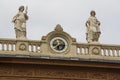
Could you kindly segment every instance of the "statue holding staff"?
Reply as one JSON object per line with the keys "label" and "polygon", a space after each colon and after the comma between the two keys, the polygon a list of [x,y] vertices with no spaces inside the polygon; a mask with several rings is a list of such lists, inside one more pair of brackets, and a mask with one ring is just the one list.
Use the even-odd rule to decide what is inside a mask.
{"label": "statue holding staff", "polygon": [[21,39],[26,39],[26,22],[28,19],[27,10],[27,6],[26,9],[25,13],[24,10],[25,9],[24,6],[20,6],[19,8],[19,12],[14,16],[12,22],[14,23],[14,27],[16,35],[16,38]]}
{"label": "statue holding staff", "polygon": [[96,15],[95,11],[91,11],[90,13],[90,17],[88,19],[86,23],[87,32],[86,35],[86,39],[88,43],[94,42],[98,42],[101,32],[100,29],[99,25],[100,27],[100,22],[98,20],[95,16]]}

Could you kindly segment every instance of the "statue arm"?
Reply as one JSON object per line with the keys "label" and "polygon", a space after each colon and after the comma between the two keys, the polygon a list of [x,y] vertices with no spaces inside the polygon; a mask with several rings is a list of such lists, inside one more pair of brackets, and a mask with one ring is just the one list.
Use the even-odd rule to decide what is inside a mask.
{"label": "statue arm", "polygon": [[100,22],[98,20],[98,25],[100,25]]}
{"label": "statue arm", "polygon": [[14,21],[18,18],[16,17],[19,17],[19,14],[20,13],[16,14],[13,18],[12,22],[16,22]]}
{"label": "statue arm", "polygon": [[101,34],[100,27],[100,20],[99,22],[97,18],[96,22],[97,20],[97,26],[98,24],[97,28],[97,32],[100,34]]}
{"label": "statue arm", "polygon": [[28,15],[24,13],[25,18],[27,21],[29,17],[28,16]]}
{"label": "statue arm", "polygon": [[86,28],[87,34],[88,34],[90,26],[90,24],[89,19],[86,23]]}
{"label": "statue arm", "polygon": [[100,26],[100,21],[97,20],[99,19],[96,20],[98,25]]}
{"label": "statue arm", "polygon": [[86,27],[89,27],[90,25],[91,18],[90,16],[86,22]]}
{"label": "statue arm", "polygon": [[25,13],[26,15],[28,12],[28,6],[26,6]]}
{"label": "statue arm", "polygon": [[86,23],[86,27],[89,28],[90,27],[90,23],[89,19]]}
{"label": "statue arm", "polygon": [[28,14],[27,16],[28,11],[28,7],[27,5],[25,11],[24,15],[26,20],[28,20]]}

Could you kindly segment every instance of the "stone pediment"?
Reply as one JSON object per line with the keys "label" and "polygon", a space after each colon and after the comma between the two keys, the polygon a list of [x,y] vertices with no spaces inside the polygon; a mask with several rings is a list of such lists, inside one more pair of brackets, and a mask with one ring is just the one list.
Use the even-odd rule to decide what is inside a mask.
{"label": "stone pediment", "polygon": [[76,41],[76,39],[70,36],[68,33],[64,32],[64,31],[60,24],[57,24],[54,30],[55,31],[53,31],[49,33],[45,36],[42,36],[42,40],[48,42],[50,42],[48,41],[54,37],[62,37],[66,39],[71,43],[77,42]]}
{"label": "stone pediment", "polygon": [[[46,43],[42,44],[41,48],[43,48],[41,49],[46,52],[42,52],[47,54],[49,54],[47,53],[52,54],[52,57],[58,56],[59,58],[60,55],[66,57],[64,56],[72,55],[68,53],[75,53],[72,51],[76,51],[73,47],[76,42],[76,39],[71,37],[68,33],[64,32],[64,31],[60,24],[56,25],[55,29],[53,29],[55,30],[49,33],[45,36],[42,37],[42,41]],[[45,50],[46,49],[48,50]]]}

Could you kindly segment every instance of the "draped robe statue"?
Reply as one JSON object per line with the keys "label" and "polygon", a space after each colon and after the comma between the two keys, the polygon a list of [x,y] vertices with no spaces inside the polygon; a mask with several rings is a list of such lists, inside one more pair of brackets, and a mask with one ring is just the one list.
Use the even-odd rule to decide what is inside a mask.
{"label": "draped robe statue", "polygon": [[100,29],[99,25],[100,27],[100,22],[98,20],[95,16],[96,15],[95,11],[91,11],[90,13],[90,17],[88,19],[86,23],[87,32],[86,35],[86,39],[88,43],[97,42],[98,42],[101,32]]}
{"label": "draped robe statue", "polygon": [[27,9],[25,13],[24,12],[24,6],[20,6],[19,8],[19,12],[14,16],[12,22],[14,23],[14,27],[16,35],[16,38],[21,39],[26,39],[26,20],[28,20],[27,11]]}

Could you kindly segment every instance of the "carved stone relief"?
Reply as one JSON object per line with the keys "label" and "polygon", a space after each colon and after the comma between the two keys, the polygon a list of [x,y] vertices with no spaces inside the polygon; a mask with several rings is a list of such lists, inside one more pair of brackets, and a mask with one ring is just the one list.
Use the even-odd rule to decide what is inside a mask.
{"label": "carved stone relief", "polygon": [[[18,64],[12,65],[12,66],[8,64],[9,65],[5,64],[7,65],[1,65],[0,63],[0,80],[16,80],[17,77],[17,80],[50,80],[48,79],[54,80],[58,80],[62,78],[64,80],[75,80],[73,79],[78,80],[82,79],[87,80],[119,80],[120,78],[120,74],[119,72],[105,71],[101,69],[102,70],[98,70],[89,68],[84,69],[80,68],[75,69],[77,68],[72,68],[68,67],[70,68],[65,67],[63,68],[64,67],[60,68],[62,67],[48,66],[50,67],[45,66],[41,67],[40,65],[16,65]],[[7,77],[4,77],[5,76]],[[22,78],[23,77],[25,78]]]}
{"label": "carved stone relief", "polygon": [[23,43],[22,42],[19,46],[19,50],[24,51],[27,49],[26,45]]}
{"label": "carved stone relief", "polygon": [[109,80],[120,80],[120,73],[110,73],[109,76]]}
{"label": "carved stone relief", "polygon": [[92,53],[95,55],[99,55],[100,51],[99,48],[95,47],[92,49]]}
{"label": "carved stone relief", "polygon": [[12,75],[10,74],[12,74],[12,70],[11,66],[7,67],[9,66],[0,64],[0,76]]}
{"label": "carved stone relief", "polygon": [[108,74],[109,73],[100,72],[96,72],[98,71],[94,72],[96,71],[92,72],[89,72],[88,74],[90,79],[92,79],[103,80],[107,80]]}

